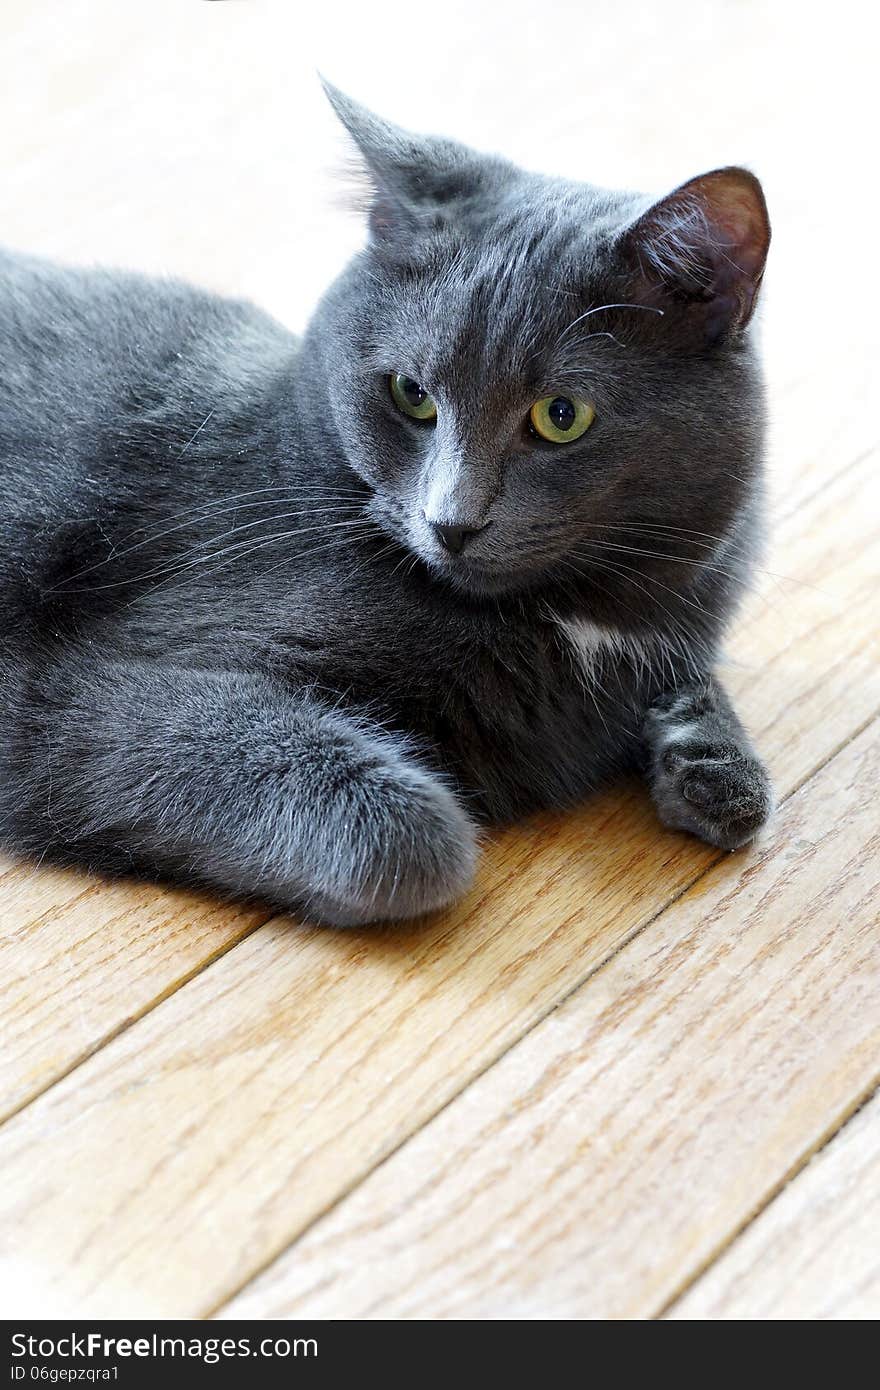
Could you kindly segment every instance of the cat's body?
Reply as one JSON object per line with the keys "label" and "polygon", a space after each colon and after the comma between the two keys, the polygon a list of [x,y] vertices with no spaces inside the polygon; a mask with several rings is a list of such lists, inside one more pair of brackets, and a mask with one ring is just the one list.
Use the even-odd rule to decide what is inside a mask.
{"label": "cat's body", "polygon": [[[398,190],[391,217],[384,169],[373,208],[373,243],[328,293],[301,343],[259,310],[181,286],[0,257],[0,616],[0,836],[15,849],[99,868],[164,874],[255,895],[341,923],[408,914],[450,900],[468,884],[475,858],[474,820],[507,821],[538,807],[571,805],[627,767],[646,770],[663,817],[729,846],[750,838],[770,808],[766,778],[711,673],[720,638],[748,578],[760,520],[762,424],[759,381],[746,334],[728,332],[727,318],[747,319],[738,284],[712,296],[702,282],[682,309],[623,283],[608,255],[646,201],[532,178],[434,141],[429,163],[443,175],[426,220],[418,198]],[[532,442],[519,422],[541,389],[584,391],[596,408],[589,453]],[[429,383],[440,405],[428,426],[397,413],[386,389],[392,372]],[[375,168],[381,141],[398,169],[413,155],[399,134],[346,105],[343,113]],[[571,213],[579,196],[592,216],[583,246],[572,246]]]}

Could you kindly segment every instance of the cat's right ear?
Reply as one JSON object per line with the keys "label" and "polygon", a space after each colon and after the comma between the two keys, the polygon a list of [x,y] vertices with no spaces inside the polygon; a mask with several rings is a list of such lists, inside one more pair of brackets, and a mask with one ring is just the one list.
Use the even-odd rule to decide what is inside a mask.
{"label": "cat's right ear", "polygon": [[337,116],[356,144],[362,158],[369,185],[369,226],[374,241],[385,247],[412,243],[413,238],[442,224],[456,205],[480,192],[488,168],[500,163],[479,155],[456,142],[443,138],[417,135],[385,121],[321,78],[323,88]]}
{"label": "cat's right ear", "polygon": [[765,267],[770,239],[770,224],[761,185],[752,173],[740,167],[725,167],[691,180],[648,208],[626,230],[621,243],[632,275],[628,291],[640,302],[657,308],[667,316],[667,324],[696,342],[710,344],[745,327],[752,316]]}

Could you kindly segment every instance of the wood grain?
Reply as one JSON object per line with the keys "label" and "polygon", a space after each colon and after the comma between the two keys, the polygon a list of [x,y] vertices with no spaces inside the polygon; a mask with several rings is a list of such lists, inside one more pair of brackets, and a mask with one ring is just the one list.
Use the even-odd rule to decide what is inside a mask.
{"label": "wood grain", "polygon": [[[3,1008],[0,1115],[9,1113],[75,1065],[115,1032],[149,1009],[266,918],[266,911],[225,906],[201,897],[143,886],[104,883],[81,876],[17,865],[0,878],[0,1002]],[[739,698],[743,713],[759,733],[775,774],[789,787],[808,774],[821,750],[833,748],[880,703],[872,625],[879,563],[876,558],[876,465],[870,456],[842,481],[814,495],[779,525],[776,548],[755,594],[748,599],[725,678]],[[481,874],[480,894],[522,871],[538,850],[545,831],[539,825],[527,839],[501,842]],[[679,890],[699,861],[688,860],[681,879],[674,871],[654,907]],[[824,727],[820,741],[804,737],[805,718]],[[839,681],[853,685],[851,698],[841,702]],[[826,656],[830,665],[816,682],[814,669]]]}
{"label": "wood grain", "polygon": [[666,1315],[673,1320],[877,1320],[880,1316],[880,1097],[875,1096],[831,1141],[720,1258],[707,1273]]}
{"label": "wood grain", "polygon": [[[40,1271],[42,1306],[100,1314],[202,1313],[233,1290],[488,1065],[714,861],[716,855],[688,838],[660,833],[643,791],[608,794],[574,816],[542,819],[494,842],[477,889],[463,905],[426,927],[339,934],[298,930],[282,919],[261,928],[12,1121],[0,1135],[0,1161],[7,1176],[0,1207],[16,1230],[14,1265]],[[768,617],[748,639],[758,642],[757,666],[739,673],[747,708],[765,712],[761,742],[769,749],[782,793],[790,791],[880,706],[880,674],[869,652],[877,618],[873,598],[876,467],[868,459],[788,523],[793,557],[808,542],[815,584],[791,591],[773,636]],[[755,851],[726,861],[730,883],[748,882]],[[839,699],[842,666],[854,684],[846,704]],[[63,1178],[50,1157],[63,1134]],[[125,1152],[126,1164],[107,1164],[106,1153]],[[71,1184],[81,1201],[72,1215],[67,1196]],[[847,547],[831,541],[846,525]]]}
{"label": "wood grain", "polygon": [[631,1319],[651,1317],[826,1134],[880,1076],[880,933],[880,840],[874,800],[880,769],[880,722],[876,722],[793,797],[778,819],[771,839],[746,867],[727,857],[356,1191],[223,1313],[228,1317]]}
{"label": "wood grain", "polygon": [[[775,227],[762,324],[770,387],[772,512],[782,522],[758,593],[745,607],[726,676],[787,793],[849,739],[880,704],[877,645],[876,316],[865,303],[873,284],[825,285],[842,227],[835,189],[843,189],[851,225],[877,225],[877,186],[871,179],[874,75],[845,0],[832,27],[789,22],[784,7],[743,0],[735,7],[681,0],[674,30],[649,0],[637,0],[596,27],[588,8],[558,0],[557,17],[571,39],[547,60],[547,13],[524,0],[475,7],[453,0],[414,64],[408,26],[385,25],[378,47],[370,7],[261,5],[121,6],[114,0],[65,0],[62,42],[57,1],[35,0],[0,13],[5,78],[0,87],[0,237],[35,253],[188,276],[221,290],[253,297],[296,327],[362,235],[358,224],[333,210],[328,172],[346,152],[314,79],[316,67],[402,124],[443,131],[536,167],[607,184],[662,189],[723,162],[749,162],[764,179]],[[0,1136],[8,1168],[4,1312],[202,1312],[232,1292],[641,928],[659,949],[666,935],[664,907],[714,861],[695,843],[659,833],[642,791],[624,787],[568,819],[547,818],[491,843],[477,890],[459,910],[430,925],[377,934],[323,935],[277,920],[236,946],[260,918],[191,896],[12,866],[0,875],[0,976],[5,982],[0,1103],[14,1109],[101,1049],[16,1118]],[[661,1084],[663,1070],[638,1078],[645,1104],[686,1137],[687,1118]],[[764,857],[725,860],[735,922],[738,885]],[[759,1075],[774,1064],[753,1041],[754,1011],[745,1010],[746,1052]],[[403,1295],[407,1264],[395,1249],[387,1275]],[[748,1116],[725,1110],[733,1146]],[[524,1211],[533,1178],[527,1162],[518,1170]],[[817,1116],[802,1114],[802,1145],[811,1143]],[[844,1009],[857,998],[858,979],[838,991]],[[731,1057],[737,1057],[738,1019],[729,1018]],[[637,56],[620,82],[620,49]],[[833,1099],[825,1119],[834,1125],[846,1109]],[[631,1248],[637,1287],[643,1249]],[[795,852],[776,830],[776,854]],[[532,1140],[545,1143],[538,1114]],[[647,983],[639,1009],[653,1007]]]}
{"label": "wood grain", "polygon": [[3,1023],[0,1056],[0,1119],[33,1097],[117,1032],[271,915],[266,909],[224,906],[195,894],[127,883],[110,884],[93,876],[6,862],[0,871],[0,1014]]}
{"label": "wood grain", "polygon": [[[56,11],[44,1],[2,14],[6,75],[1,89],[3,236],[31,250],[75,259],[115,261],[192,276],[226,291],[252,294],[295,323],[302,320],[317,290],[360,240],[360,226],[331,207],[326,172],[338,162],[343,147],[314,77],[311,44],[321,44],[321,24],[282,8],[156,4],[148,12],[102,0],[67,0],[68,41],[58,45]],[[771,480],[775,511],[786,517],[869,449],[877,436],[871,398],[878,368],[877,339],[853,295],[836,301],[833,343],[815,342],[812,301],[802,292],[833,218],[808,195],[809,161],[829,138],[827,114],[819,120],[809,102],[809,50],[826,59],[829,39],[801,34],[807,52],[792,81],[789,104],[802,97],[795,151],[758,101],[735,137],[726,114],[714,101],[671,143],[660,126],[620,121],[587,151],[557,82],[548,119],[553,159],[588,178],[616,180],[625,167],[634,182],[662,186],[720,158],[753,153],[767,179],[775,226],[765,332],[771,403]],[[5,928],[0,963],[19,995],[7,1009],[0,1113],[7,1113],[157,1001],[239,935],[240,915],[201,907],[187,937],[188,901],[117,886],[94,887],[75,920],[65,921],[68,902],[81,895],[80,883],[22,871],[16,880],[20,906],[0,906]],[[395,33],[384,35],[390,69],[371,98],[357,18],[331,27],[333,73],[360,93],[419,125],[438,125],[485,145],[500,144],[527,163],[548,164],[547,134],[481,94],[486,75],[480,51],[434,40],[430,61],[454,65],[458,77],[456,106],[393,61]],[[785,666],[794,646],[785,622],[788,596],[804,580],[816,582],[810,534],[796,551],[772,555],[763,597],[749,601],[749,641],[737,653],[751,665],[783,652],[771,696],[783,721],[789,708]],[[672,65],[652,43],[643,54],[641,82],[664,84],[675,69],[710,94],[714,78],[692,61],[705,37],[705,6],[694,5]],[[789,53],[792,41],[758,7],[745,5],[727,27],[731,55],[747,56],[757,92],[763,64],[770,74],[773,33]],[[578,53],[577,112],[602,104],[614,35]],[[498,62],[512,61],[536,19],[528,6],[513,0],[492,46]],[[766,718],[749,694],[749,670],[731,675],[754,722]],[[649,32],[655,23],[650,5],[632,6],[627,23]],[[859,164],[856,144],[850,138],[836,156],[841,173]],[[861,179],[857,189],[867,216],[873,192]],[[55,942],[66,957],[60,995]],[[230,199],[225,181],[234,168],[237,195]],[[46,900],[47,883],[59,885],[54,907]],[[815,532],[839,519],[819,513]],[[828,614],[846,593],[836,595],[831,581]],[[669,168],[670,147],[683,166]]]}

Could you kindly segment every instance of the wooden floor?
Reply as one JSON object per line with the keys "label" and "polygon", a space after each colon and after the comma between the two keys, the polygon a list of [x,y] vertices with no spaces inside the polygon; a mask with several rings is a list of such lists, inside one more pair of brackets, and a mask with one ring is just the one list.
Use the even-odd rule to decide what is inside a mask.
{"label": "wooden floor", "polygon": [[775,227],[763,327],[770,386],[774,541],[760,585],[732,638],[727,678],[773,770],[781,805],[769,835],[752,850],[728,857],[658,827],[643,788],[628,785],[567,817],[540,819],[489,844],[477,886],[464,904],[428,926],[336,934],[192,895],[4,862],[0,879],[2,1270],[4,1313],[219,1317],[627,1319],[871,1318],[880,1315],[880,815],[880,545],[875,153],[870,118],[876,79],[858,5],[837,4],[833,27],[802,5],[735,3],[618,4],[563,4],[446,5],[443,25],[324,3],[306,20],[299,5],[33,2],[0,7],[4,80],[0,90],[0,238],[38,253],[179,273],[259,300],[295,327],[360,235],[323,174],[343,149],[313,78],[315,66],[399,122],[442,130],[554,172],[660,190],[725,161],[748,162],[764,179]]}

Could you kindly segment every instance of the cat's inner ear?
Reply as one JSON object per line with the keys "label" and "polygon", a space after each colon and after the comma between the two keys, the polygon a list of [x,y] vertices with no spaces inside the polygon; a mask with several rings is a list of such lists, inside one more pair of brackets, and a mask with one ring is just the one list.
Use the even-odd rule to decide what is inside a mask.
{"label": "cat's inner ear", "polygon": [[678,307],[694,332],[710,345],[729,331],[744,328],[753,313],[770,243],[770,223],[760,182],[744,168],[728,167],[708,173],[689,181],[642,213],[623,235],[623,250],[633,275],[632,292],[640,301],[668,311]]}
{"label": "cat's inner ear", "polygon": [[386,244],[437,226],[462,202],[479,194],[488,168],[497,162],[479,155],[454,141],[414,134],[385,121],[322,79],[324,90],[334,110],[355,143],[362,158],[369,189],[368,202],[370,228],[375,239]]}

